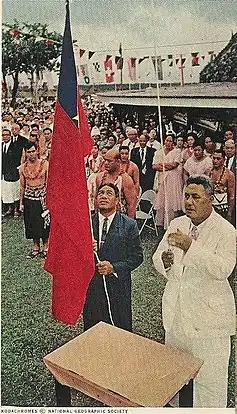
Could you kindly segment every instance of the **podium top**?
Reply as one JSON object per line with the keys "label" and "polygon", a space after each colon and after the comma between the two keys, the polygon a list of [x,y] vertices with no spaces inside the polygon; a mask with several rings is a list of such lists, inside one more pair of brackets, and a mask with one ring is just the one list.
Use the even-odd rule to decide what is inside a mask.
{"label": "podium top", "polygon": [[[102,322],[96,325],[51,353],[44,357],[44,363],[60,383],[86,392],[86,388],[80,387],[81,382],[93,388],[94,387],[106,393],[113,394],[121,398],[121,405],[148,407],[157,407],[164,406],[182,386],[195,376],[202,365],[202,361],[195,359],[191,355],[178,350]],[[93,395],[88,391],[88,395]]]}

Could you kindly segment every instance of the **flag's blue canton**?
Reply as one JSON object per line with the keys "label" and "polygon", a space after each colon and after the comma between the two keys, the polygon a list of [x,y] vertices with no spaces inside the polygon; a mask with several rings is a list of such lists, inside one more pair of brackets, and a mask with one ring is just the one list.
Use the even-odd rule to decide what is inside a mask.
{"label": "flag's blue canton", "polygon": [[67,2],[66,9],[66,18],[62,49],[61,64],[58,92],[58,98],[60,103],[69,116],[73,119],[77,114],[77,79],[73,47],[70,25],[69,6]]}

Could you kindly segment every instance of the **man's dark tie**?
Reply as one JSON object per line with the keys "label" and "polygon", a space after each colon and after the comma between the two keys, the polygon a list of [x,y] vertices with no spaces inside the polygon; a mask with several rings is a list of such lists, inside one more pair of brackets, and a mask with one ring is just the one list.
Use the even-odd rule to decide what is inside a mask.
{"label": "man's dark tie", "polygon": [[143,163],[144,155],[144,148],[141,148],[141,160]]}
{"label": "man's dark tie", "polygon": [[227,157],[226,160],[226,168],[230,169],[231,165],[231,157]]}
{"label": "man's dark tie", "polygon": [[102,229],[101,238],[100,245],[100,249],[102,248],[105,242],[106,237],[108,228],[108,218],[104,218],[103,226]]}
{"label": "man's dark tie", "polygon": [[6,152],[7,147],[5,143],[3,149],[3,154],[5,155],[7,151]]}
{"label": "man's dark tie", "polygon": [[150,147],[152,148],[153,147],[153,143],[150,143]]}

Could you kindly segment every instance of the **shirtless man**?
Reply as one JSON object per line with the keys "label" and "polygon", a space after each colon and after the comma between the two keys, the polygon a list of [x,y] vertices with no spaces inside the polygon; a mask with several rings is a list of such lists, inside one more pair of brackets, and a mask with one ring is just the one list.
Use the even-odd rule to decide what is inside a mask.
{"label": "shirtless man", "polygon": [[213,205],[216,211],[229,221],[231,222],[232,215],[234,207],[235,201],[235,174],[224,166],[225,160],[225,154],[220,150],[215,150],[213,157],[213,164],[214,166],[211,172],[211,178],[214,184],[214,196]]}
{"label": "shirtless man", "polygon": [[[41,255],[46,259],[48,247],[49,225],[49,216],[45,204],[46,187],[48,171],[48,161],[38,158],[37,153],[37,146],[33,143],[29,142],[26,147],[26,162],[23,163],[20,168],[20,211],[24,212],[24,218],[26,237],[28,239],[33,239],[33,249],[27,258],[35,258],[39,256],[40,252],[40,239],[42,239],[43,245],[43,250]],[[42,216],[44,210],[46,214],[44,219]]]}
{"label": "shirtless man", "polygon": [[115,149],[116,150],[110,150],[104,155],[105,163],[105,171],[98,173],[96,180],[96,188],[99,188],[100,184],[105,183],[112,183],[116,184],[120,192],[120,196],[121,212],[126,213],[129,217],[133,218],[135,217],[136,205],[137,198],[136,193],[135,186],[132,179],[126,172],[122,172],[120,168],[121,161],[120,160],[120,155],[119,151]]}
{"label": "shirtless man", "polygon": [[121,171],[126,172],[132,179],[134,183],[136,191],[137,196],[139,196],[140,187],[139,176],[139,170],[136,164],[133,162],[129,160],[129,147],[127,146],[120,146],[119,150],[121,162],[120,167],[121,167]]}

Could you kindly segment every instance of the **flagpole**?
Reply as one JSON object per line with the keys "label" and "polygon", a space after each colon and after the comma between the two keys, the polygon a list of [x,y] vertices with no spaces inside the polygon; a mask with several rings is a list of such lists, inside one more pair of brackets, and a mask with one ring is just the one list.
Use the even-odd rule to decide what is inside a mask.
{"label": "flagpole", "polygon": [[[158,37],[156,31],[157,33],[157,26],[156,26],[154,18],[153,17],[154,32],[153,30],[154,35],[154,39],[155,59],[155,65],[156,79],[157,101],[158,116],[159,124],[159,131],[160,141],[162,146],[163,154],[162,167],[163,165],[164,189],[165,203],[165,207],[164,228],[168,228],[169,223],[168,222],[168,216],[167,211],[168,213],[167,196],[167,187],[165,177],[165,163],[164,156],[165,158],[164,145],[162,126],[161,104],[160,95],[160,84],[158,76],[158,72],[157,51],[157,45],[156,40]],[[154,0],[152,0],[153,11],[155,9]],[[153,16],[155,16],[155,13],[153,13]]]}
{"label": "flagpole", "polygon": [[123,62],[122,49],[122,45],[120,42],[119,53],[120,51],[121,66],[120,80],[121,86],[123,83]]}
{"label": "flagpole", "polygon": [[182,54],[180,54],[180,58],[181,66],[179,68],[181,72],[181,86],[184,86],[184,67],[182,61]]}

